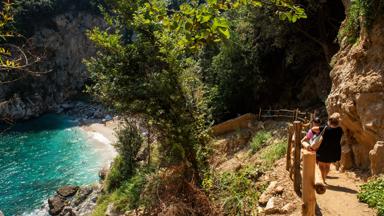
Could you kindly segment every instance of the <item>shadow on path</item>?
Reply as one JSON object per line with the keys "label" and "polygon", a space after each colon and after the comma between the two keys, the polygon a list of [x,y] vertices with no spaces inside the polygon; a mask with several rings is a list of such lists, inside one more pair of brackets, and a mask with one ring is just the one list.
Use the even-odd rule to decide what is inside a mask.
{"label": "shadow on path", "polygon": [[315,215],[318,216],[323,216],[323,215],[320,208],[318,204],[316,202]]}
{"label": "shadow on path", "polygon": [[357,194],[357,191],[352,189],[341,186],[329,185],[328,183],[327,188],[327,189],[335,191],[345,192],[346,193]]}

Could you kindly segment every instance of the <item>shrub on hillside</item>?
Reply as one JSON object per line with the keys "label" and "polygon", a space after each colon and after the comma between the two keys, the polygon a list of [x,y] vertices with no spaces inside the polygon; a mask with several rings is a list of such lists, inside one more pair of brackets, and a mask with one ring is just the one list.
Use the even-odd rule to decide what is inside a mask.
{"label": "shrub on hillside", "polygon": [[140,149],[143,142],[143,139],[137,128],[127,125],[126,127],[118,132],[118,142],[114,145],[119,154],[120,155],[114,159],[113,165],[107,177],[106,183],[106,187],[107,191],[112,191],[121,186],[123,182],[134,174],[136,168],[137,162],[136,157]]}
{"label": "shrub on hillside", "polygon": [[252,139],[250,144],[252,152],[253,153],[255,153],[261,149],[272,136],[270,132],[263,131],[259,131]]}
{"label": "shrub on hillside", "polygon": [[253,215],[258,204],[259,197],[265,188],[265,185],[257,184],[259,178],[263,173],[262,168],[253,166],[247,166],[236,172],[212,173],[207,174],[204,179],[202,184],[204,189],[208,191],[211,195],[211,199],[215,201],[217,205],[221,206],[224,215]]}
{"label": "shrub on hillside", "polygon": [[269,146],[262,150],[260,158],[262,159],[264,165],[268,167],[271,167],[278,159],[282,158],[284,154],[285,154],[287,149],[287,145],[286,142],[280,141]]}
{"label": "shrub on hillside", "polygon": [[109,204],[112,202],[117,211],[121,212],[125,212],[132,209],[138,208],[140,205],[140,196],[142,192],[147,181],[146,174],[147,176],[147,170],[143,170],[138,172],[129,179],[125,179],[121,182],[121,186],[116,190],[110,194],[106,194],[100,197],[97,202],[97,206],[92,215],[95,216],[104,216]]}

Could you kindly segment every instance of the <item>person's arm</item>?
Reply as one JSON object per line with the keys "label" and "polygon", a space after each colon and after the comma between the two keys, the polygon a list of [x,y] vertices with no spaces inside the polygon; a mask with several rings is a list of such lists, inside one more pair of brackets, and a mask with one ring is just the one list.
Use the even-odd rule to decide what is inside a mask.
{"label": "person's arm", "polygon": [[312,131],[316,132],[314,133],[319,133],[320,131],[320,127],[318,126],[314,126],[313,128],[312,126]]}

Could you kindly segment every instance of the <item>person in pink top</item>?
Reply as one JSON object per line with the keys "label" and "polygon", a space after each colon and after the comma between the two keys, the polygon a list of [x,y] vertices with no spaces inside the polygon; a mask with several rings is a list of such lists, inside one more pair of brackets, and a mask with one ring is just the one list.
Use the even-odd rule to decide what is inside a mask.
{"label": "person in pink top", "polygon": [[[301,141],[302,144],[304,148],[310,150],[314,150],[310,148],[310,141],[315,138],[315,136],[319,135],[319,133],[313,131],[312,129],[313,128],[309,129],[306,135]],[[319,117],[315,117],[312,122],[312,127],[320,126],[321,122],[320,118]]]}

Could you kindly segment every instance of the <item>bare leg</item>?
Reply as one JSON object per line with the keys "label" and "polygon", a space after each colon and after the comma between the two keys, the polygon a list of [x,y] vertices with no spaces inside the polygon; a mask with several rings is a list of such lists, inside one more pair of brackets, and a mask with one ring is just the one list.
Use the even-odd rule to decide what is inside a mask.
{"label": "bare leg", "polygon": [[325,169],[325,177],[327,177],[330,171],[330,167],[331,163],[324,163]]}
{"label": "bare leg", "polygon": [[326,163],[320,162],[318,163],[321,174],[322,179],[324,184],[326,184],[326,179],[325,181],[327,174],[327,167]]}

